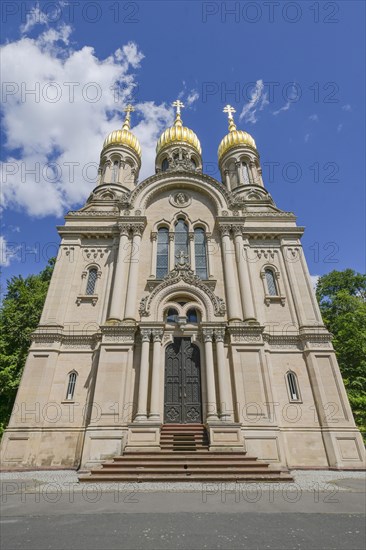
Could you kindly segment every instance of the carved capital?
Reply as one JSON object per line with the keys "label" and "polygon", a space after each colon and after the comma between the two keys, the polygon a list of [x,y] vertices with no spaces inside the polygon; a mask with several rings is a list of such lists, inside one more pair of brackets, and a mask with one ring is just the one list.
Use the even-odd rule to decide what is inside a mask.
{"label": "carved capital", "polygon": [[188,237],[190,241],[193,241],[194,239],[194,232],[189,232]]}
{"label": "carved capital", "polygon": [[230,225],[220,225],[219,229],[221,234],[221,237],[230,236],[230,229],[231,229]]}
{"label": "carved capital", "polygon": [[241,238],[243,231],[243,227],[240,225],[233,225],[232,228],[233,232],[235,237],[240,236]]}
{"label": "carved capital", "polygon": [[161,342],[163,337],[163,333],[164,333],[163,329],[153,329],[152,332],[153,342]]}
{"label": "carved capital", "polygon": [[141,336],[141,341],[144,342],[149,342],[150,340],[151,333],[151,329],[142,329],[140,330]]}
{"label": "carved capital", "polygon": [[120,231],[120,236],[128,236],[129,234],[130,229],[130,225],[128,224],[123,223],[119,223],[118,225],[119,233]]}
{"label": "carved capital", "polygon": [[169,236],[169,241],[174,241],[174,232],[169,232],[168,238]]}
{"label": "carved capital", "polygon": [[213,338],[213,329],[202,329],[203,339],[205,343],[208,342],[212,342]]}
{"label": "carved capital", "polygon": [[139,223],[135,223],[130,225],[134,236],[136,235],[141,237],[144,230],[144,224]]}
{"label": "carved capital", "polygon": [[152,232],[151,235],[151,241],[156,241],[157,239],[158,233],[156,232]]}
{"label": "carved capital", "polygon": [[216,342],[224,342],[225,334],[225,329],[223,328],[217,328],[219,329],[215,329],[215,338]]}

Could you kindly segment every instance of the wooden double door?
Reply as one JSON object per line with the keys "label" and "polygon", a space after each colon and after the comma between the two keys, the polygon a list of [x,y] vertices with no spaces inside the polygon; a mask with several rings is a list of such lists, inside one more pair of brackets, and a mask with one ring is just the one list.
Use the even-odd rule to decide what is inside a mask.
{"label": "wooden double door", "polygon": [[200,352],[197,346],[193,345],[189,338],[174,338],[174,343],[167,346],[165,354],[165,376],[164,399],[164,422],[185,424],[194,423],[202,423],[201,371],[200,366]]}

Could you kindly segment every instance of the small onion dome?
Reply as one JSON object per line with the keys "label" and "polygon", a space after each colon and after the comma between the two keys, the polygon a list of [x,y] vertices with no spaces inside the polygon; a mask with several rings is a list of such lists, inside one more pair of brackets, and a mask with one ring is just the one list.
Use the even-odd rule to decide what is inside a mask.
{"label": "small onion dome", "polygon": [[157,143],[156,150],[156,155],[165,147],[178,142],[188,144],[195,148],[199,155],[201,155],[201,147],[200,142],[198,138],[194,132],[190,129],[182,125],[182,121],[180,115],[180,107],[183,107],[183,104],[178,101],[172,104],[177,107],[177,111],[175,121],[173,126],[165,130],[161,135]]}
{"label": "small onion dome", "polygon": [[229,132],[222,140],[219,146],[218,151],[218,160],[220,161],[224,154],[230,149],[237,146],[242,145],[249,147],[256,150],[256,144],[254,138],[250,134],[246,132],[241,130],[237,130],[235,123],[232,116],[232,112],[235,112],[235,110],[229,106],[225,107],[224,112],[228,112],[229,116]]}
{"label": "small onion dome", "polygon": [[126,117],[122,127],[122,129],[115,130],[110,133],[104,141],[103,146],[103,150],[110,145],[124,145],[134,150],[137,155],[141,158],[141,149],[140,144],[138,140],[134,134],[130,130],[130,112],[134,110],[132,106],[128,105],[125,110],[126,112]]}

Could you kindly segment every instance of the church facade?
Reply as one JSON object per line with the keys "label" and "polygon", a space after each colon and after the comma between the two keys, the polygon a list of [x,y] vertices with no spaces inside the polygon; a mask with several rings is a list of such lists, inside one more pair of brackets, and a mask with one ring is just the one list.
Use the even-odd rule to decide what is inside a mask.
{"label": "church facade", "polygon": [[61,243],[39,327],[35,331],[9,426],[2,439],[2,467],[55,467],[88,468],[128,451],[160,451],[161,425],[202,424],[207,430],[210,451],[246,451],[278,468],[363,468],[365,456],[363,441],[355,425],[329,334],[322,322],[301,245],[302,227],[297,227],[295,215],[278,209],[264,185],[258,151],[253,137],[235,126],[232,107],[226,106],[230,129],[219,145],[218,156],[221,182],[203,173],[200,141],[192,130],[182,125],[180,101],[175,101],[176,115],[174,126],[165,130],[157,142],[155,174],[138,184],[141,156],[140,144],[130,128],[131,105],[127,107],[124,125],[106,138],[101,152],[98,184],[82,209],[67,213],[64,226],[58,227]]}

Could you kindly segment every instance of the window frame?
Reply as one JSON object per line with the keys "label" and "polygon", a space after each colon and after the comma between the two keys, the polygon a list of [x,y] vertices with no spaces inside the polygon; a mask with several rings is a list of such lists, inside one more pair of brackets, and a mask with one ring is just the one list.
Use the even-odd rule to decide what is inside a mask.
{"label": "window frame", "polygon": [[[285,375],[286,386],[287,388],[289,400],[292,403],[303,403],[302,399],[297,375],[293,370],[288,370]],[[292,390],[291,385],[295,391],[293,394]],[[291,381],[290,383],[290,379],[291,377]],[[293,396],[295,395],[296,397]]]}
{"label": "window frame", "polygon": [[[77,371],[74,370],[68,373],[68,377],[67,384],[65,401],[69,402],[73,402],[74,400],[76,385],[78,375]],[[71,386],[72,392],[69,391],[69,390]]]}
{"label": "window frame", "polygon": [[[205,228],[198,226],[193,227],[194,241],[194,260],[195,274],[203,280],[208,280],[209,276],[208,258],[207,241],[207,234]],[[204,250],[205,268],[205,277],[201,277],[197,272],[197,261],[197,257],[202,257],[202,255],[197,255],[196,246],[198,244],[202,245]],[[203,243],[197,243],[196,236],[198,233],[203,234]],[[199,269],[203,270],[202,268],[198,268]]]}

